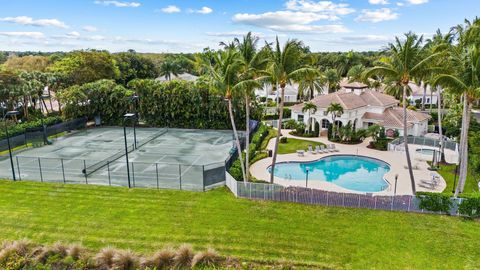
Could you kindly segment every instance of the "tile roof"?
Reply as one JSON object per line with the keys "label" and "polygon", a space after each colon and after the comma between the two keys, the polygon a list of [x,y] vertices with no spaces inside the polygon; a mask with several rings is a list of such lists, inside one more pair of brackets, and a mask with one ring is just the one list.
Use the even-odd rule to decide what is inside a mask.
{"label": "tile roof", "polygon": [[[338,103],[346,110],[350,110],[368,106],[386,107],[398,104],[398,101],[394,97],[368,89],[363,91],[360,95],[353,93],[355,92],[340,91],[332,93],[326,95],[322,95],[318,96],[311,100],[318,108],[326,109],[331,103]],[[291,110],[299,112],[303,106],[303,104],[298,104],[293,106]]]}
{"label": "tile roof", "polygon": [[[403,108],[397,107],[392,107],[394,108],[389,108],[385,110],[383,114],[372,113],[368,112],[364,114],[363,119],[366,120],[373,120],[379,122],[379,124],[385,127],[403,128]],[[431,117],[426,114],[407,109],[407,126],[410,127],[415,123],[424,121],[429,119]]]}

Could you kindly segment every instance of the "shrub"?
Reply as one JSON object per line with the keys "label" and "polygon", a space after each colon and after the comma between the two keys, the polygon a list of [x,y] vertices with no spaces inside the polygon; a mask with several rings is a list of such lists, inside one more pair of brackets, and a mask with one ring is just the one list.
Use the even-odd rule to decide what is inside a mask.
{"label": "shrub", "polygon": [[319,122],[315,122],[314,129],[314,137],[318,137],[320,133],[320,126]]}
{"label": "shrub", "polygon": [[142,262],[142,267],[160,270],[164,269],[168,269],[172,267],[174,262],[175,252],[172,248],[168,247],[154,254],[152,258],[148,259],[143,263]]}
{"label": "shrub", "polygon": [[280,139],[280,143],[284,143],[283,144],[288,142],[288,141],[287,137],[281,137]]}
{"label": "shrub", "polygon": [[122,251],[116,252],[112,259],[112,269],[119,270],[135,270],[138,268],[139,264],[139,259],[136,254],[129,250],[125,251]]}
{"label": "shrub", "polygon": [[295,131],[297,135],[300,135],[305,133],[305,124],[303,122],[299,122],[297,125],[297,128],[296,126]]}
{"label": "shrub", "polygon": [[104,248],[96,255],[94,259],[96,266],[100,268],[101,269],[109,269],[112,267],[113,263],[113,259],[115,255],[118,251],[113,248],[109,247],[105,247],[107,248]]}
{"label": "shrub", "polygon": [[471,197],[469,198],[464,198],[462,202],[459,206],[458,210],[460,214],[465,215],[471,218],[476,218],[480,217],[480,197]]}
{"label": "shrub", "polygon": [[80,245],[74,244],[69,246],[67,251],[67,255],[75,259],[81,258],[80,257],[84,250],[83,249]]}
{"label": "shrub", "polygon": [[36,261],[40,263],[45,263],[52,257],[57,260],[60,259],[64,258],[67,256],[67,252],[68,248],[67,246],[61,243],[57,242],[52,246],[44,247],[40,249],[38,254],[36,257]]}
{"label": "shrub", "polygon": [[426,210],[429,211],[438,212],[449,213],[452,206],[453,205],[450,196],[444,194],[438,193],[418,193],[420,194],[416,197],[420,199],[420,203],[419,205],[420,209]]}
{"label": "shrub", "polygon": [[190,268],[194,254],[191,246],[186,244],[182,244],[178,249],[174,257],[174,264],[176,269],[186,269]]}
{"label": "shrub", "polygon": [[[19,135],[24,133],[26,129],[31,129],[38,128],[42,127],[42,120],[39,119],[17,124],[12,123],[8,126],[8,130],[9,136],[14,136]],[[58,116],[54,116],[52,117],[46,117],[43,121],[43,123],[47,126],[53,125],[62,122],[62,118]],[[3,126],[0,130],[0,139],[6,138],[6,136]]]}
{"label": "shrub", "polygon": [[283,128],[288,129],[296,129],[297,125],[297,121],[293,120],[295,119],[291,119],[283,123]]}
{"label": "shrub", "polygon": [[216,264],[217,266],[222,259],[222,258],[214,249],[210,248],[209,248],[205,251],[203,251],[198,253],[193,257],[192,262],[192,268],[197,267],[202,267],[215,268]]}
{"label": "shrub", "polygon": [[284,108],[283,111],[283,118],[290,118],[291,116],[291,109],[289,108]]}

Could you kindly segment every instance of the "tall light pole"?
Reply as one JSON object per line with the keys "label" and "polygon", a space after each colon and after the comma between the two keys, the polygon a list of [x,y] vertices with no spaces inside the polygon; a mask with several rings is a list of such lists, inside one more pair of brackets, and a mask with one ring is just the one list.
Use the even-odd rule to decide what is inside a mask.
{"label": "tall light pole", "polygon": [[17,115],[20,113],[17,111],[9,111],[4,115],[3,120],[5,128],[5,132],[6,134],[10,160],[12,173],[13,179],[13,181],[16,181],[16,178],[15,173],[13,160],[11,147],[10,140],[8,132],[8,128],[7,126],[6,119],[8,116],[12,116]]}
{"label": "tall light pole", "polygon": [[129,168],[128,149],[127,139],[126,132],[126,124],[127,120],[131,119],[135,117],[135,114],[131,113],[128,113],[124,115],[123,123],[124,135],[125,149],[126,163],[127,167],[127,171],[128,187],[131,188],[130,172]]}
{"label": "tall light pole", "polygon": [[134,113],[135,119],[133,123],[134,129],[134,148],[137,149],[137,145],[136,130],[136,125],[138,120],[138,116],[137,105],[139,98],[139,96],[135,94],[135,95],[131,97],[132,103],[133,101],[134,109]]}

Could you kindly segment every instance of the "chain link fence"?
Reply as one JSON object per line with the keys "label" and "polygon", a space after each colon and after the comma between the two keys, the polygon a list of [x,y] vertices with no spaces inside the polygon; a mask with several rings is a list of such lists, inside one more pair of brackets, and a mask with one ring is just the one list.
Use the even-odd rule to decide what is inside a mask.
{"label": "chain link fence", "polygon": [[[328,191],[301,187],[286,187],[276,184],[254,183],[248,182],[246,183],[237,181],[227,174],[226,184],[236,197],[258,200],[266,200],[298,203],[318,205],[357,208],[363,208],[381,210],[410,212],[421,213],[438,213],[424,210],[419,207],[420,199],[415,196],[411,195],[383,196],[375,196],[366,194],[346,193]],[[460,205],[462,198],[452,199],[453,207],[451,208],[450,215],[458,215],[458,205]]]}
{"label": "chain link fence", "polygon": [[[439,148],[440,146],[441,141],[437,139],[418,136],[409,136],[406,141],[410,144],[420,145],[432,147]],[[389,151],[395,151],[398,147],[403,148],[404,138],[405,137],[400,137],[390,142],[388,146]],[[444,145],[445,148],[454,151],[458,151],[458,145],[456,142],[450,141],[443,141]]]}

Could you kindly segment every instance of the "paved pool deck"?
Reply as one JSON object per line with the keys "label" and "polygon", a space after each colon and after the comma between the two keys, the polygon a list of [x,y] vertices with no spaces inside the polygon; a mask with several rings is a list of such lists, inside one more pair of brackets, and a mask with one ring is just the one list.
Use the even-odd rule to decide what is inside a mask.
{"label": "paved pool deck", "polygon": [[[339,152],[323,154],[315,154],[306,152],[302,158],[296,154],[298,153],[278,155],[277,162],[298,161],[312,161],[333,155],[359,155],[379,159],[386,162],[390,165],[390,170],[385,176],[385,180],[391,185],[386,190],[378,192],[371,192],[375,195],[394,195],[395,174],[398,175],[396,195],[412,195],[412,191],[405,153],[398,151],[380,151],[367,148],[370,139],[367,139],[360,144],[354,145],[347,145],[338,143],[334,143]],[[410,145],[414,177],[417,191],[442,192],[446,186],[444,179],[437,173],[428,170],[427,157],[417,152],[416,149],[425,147],[417,145]],[[251,165],[250,170],[251,175],[257,179],[269,181],[270,175],[267,169],[272,164],[272,158],[265,158]],[[359,192],[343,188],[329,182],[323,181],[309,181],[308,187],[325,190],[339,192],[357,193],[364,194],[364,192]],[[332,144],[326,137],[310,138],[297,137],[289,134],[290,130],[281,130],[284,137],[317,142],[321,142],[325,144]],[[273,182],[285,186],[300,186],[305,187],[305,181],[291,180],[275,177]],[[268,142],[267,149],[272,150],[274,147],[275,137]],[[432,174],[438,175],[437,185],[433,185]]]}

